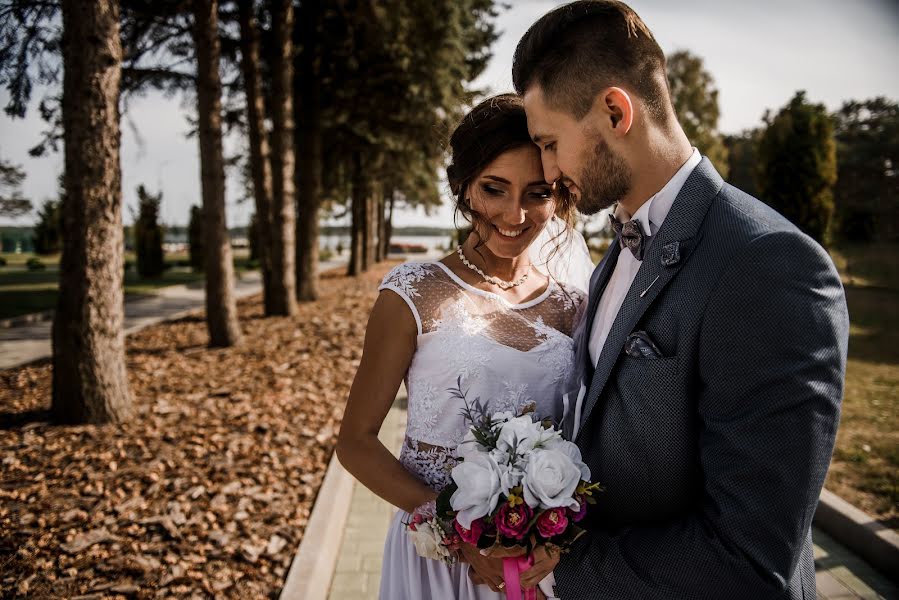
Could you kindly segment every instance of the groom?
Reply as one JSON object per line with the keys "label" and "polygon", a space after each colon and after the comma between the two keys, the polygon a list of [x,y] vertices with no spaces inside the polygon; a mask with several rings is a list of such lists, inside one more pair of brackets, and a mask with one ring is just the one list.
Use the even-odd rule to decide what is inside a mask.
{"label": "groom", "polygon": [[830,461],[840,414],[849,325],[842,283],[826,251],[761,201],[725,183],[707,158],[691,147],[672,109],[663,52],[642,20],[625,4],[610,0],[578,1],[553,10],[534,24],[517,45],[513,70],[515,90],[523,96],[532,138],[541,150],[546,178],[576,194],[580,210],[587,215],[614,205],[616,239],[592,275],[586,327],[581,343],[585,388],[564,426],[602,487],[586,533],[562,559],[542,558],[521,580],[531,586],[552,570],[561,599],[816,599],[811,522]]}

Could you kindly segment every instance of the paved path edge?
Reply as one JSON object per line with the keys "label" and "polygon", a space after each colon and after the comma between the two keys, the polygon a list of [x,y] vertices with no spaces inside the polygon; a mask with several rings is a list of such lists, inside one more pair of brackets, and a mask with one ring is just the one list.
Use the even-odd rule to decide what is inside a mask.
{"label": "paved path edge", "polygon": [[899,582],[899,535],[894,531],[882,525],[872,516],[859,509],[832,492],[823,488],[813,521],[819,528],[840,543],[864,559],[894,582]]}
{"label": "paved path edge", "polygon": [[328,594],[343,538],[343,533],[351,502],[354,479],[339,463],[336,452],[333,452],[326,474],[315,502],[303,537],[289,571],[280,595],[280,600],[326,600]]}

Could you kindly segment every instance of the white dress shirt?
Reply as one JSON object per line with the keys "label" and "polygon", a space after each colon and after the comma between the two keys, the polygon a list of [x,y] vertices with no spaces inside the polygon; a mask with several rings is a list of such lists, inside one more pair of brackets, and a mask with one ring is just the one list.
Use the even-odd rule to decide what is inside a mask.
{"label": "white dress shirt", "polygon": [[[614,321],[642,263],[633,254],[629,249],[623,249],[620,253],[615,267],[600,301],[592,324],[589,342],[589,351],[592,364],[596,365]],[[694,148],[690,157],[660,191],[649,199],[630,217],[619,204],[614,214],[622,223],[634,219],[639,219],[645,235],[652,236],[656,235],[686,180],[702,159],[698,149]]]}
{"label": "white dress shirt", "polygon": [[[591,328],[588,347],[591,361],[595,367],[614,321],[642,263],[636,259],[631,251],[626,248],[621,250],[612,274],[599,302]],[[633,216],[627,215],[619,204],[614,214],[621,223],[634,219],[639,219],[645,235],[656,235],[681,189],[691,173],[703,158],[696,147],[688,159],[660,191],[646,201]],[[574,427],[572,437],[575,438],[580,426],[582,403],[587,391],[582,384],[575,403]],[[548,598],[553,598],[551,591],[555,585],[555,574],[551,573],[540,582],[539,586]]]}

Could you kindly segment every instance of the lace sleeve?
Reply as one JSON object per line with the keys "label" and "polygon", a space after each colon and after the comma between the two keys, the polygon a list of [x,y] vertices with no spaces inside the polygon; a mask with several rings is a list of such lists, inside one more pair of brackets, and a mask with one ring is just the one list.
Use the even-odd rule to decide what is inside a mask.
{"label": "lace sleeve", "polygon": [[379,291],[389,289],[401,297],[409,307],[416,321],[418,335],[422,334],[423,330],[421,317],[414,298],[421,296],[416,286],[425,276],[425,266],[420,263],[413,263],[409,262],[398,265],[391,270],[384,278],[378,288]]}

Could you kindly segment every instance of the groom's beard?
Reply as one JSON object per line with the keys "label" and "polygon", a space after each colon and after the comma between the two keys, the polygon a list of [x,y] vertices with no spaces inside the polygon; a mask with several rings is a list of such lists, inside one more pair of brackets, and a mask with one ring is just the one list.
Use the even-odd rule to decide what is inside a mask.
{"label": "groom's beard", "polygon": [[580,186],[581,197],[577,207],[580,212],[586,215],[593,215],[619,201],[630,191],[632,175],[629,166],[622,157],[612,151],[606,142],[600,137],[585,165],[581,179]]}

